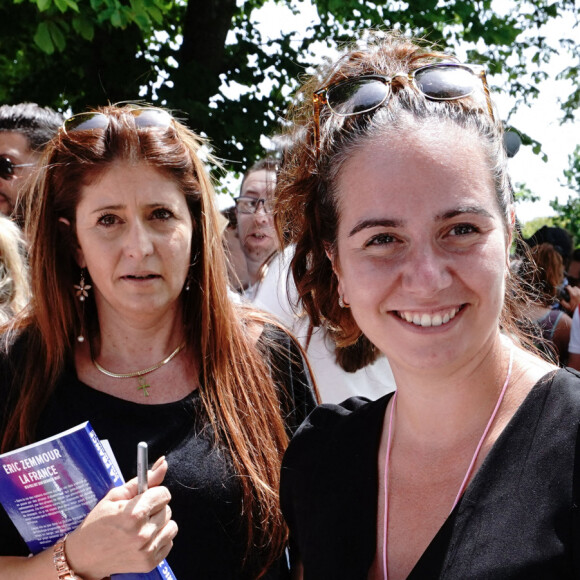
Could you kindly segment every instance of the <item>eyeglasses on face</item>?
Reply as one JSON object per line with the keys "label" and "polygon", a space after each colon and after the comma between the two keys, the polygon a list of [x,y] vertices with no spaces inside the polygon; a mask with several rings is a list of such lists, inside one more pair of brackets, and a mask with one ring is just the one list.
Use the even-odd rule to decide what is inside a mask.
{"label": "eyeglasses on face", "polygon": [[265,213],[270,214],[274,212],[273,202],[265,198],[258,198],[242,196],[235,199],[236,208],[238,213],[247,214],[253,214],[257,213],[261,203]]}
{"label": "eyeglasses on face", "polygon": [[[150,107],[127,106],[122,109],[124,112],[128,113],[134,117],[136,127],[144,129],[149,128],[161,128],[166,129],[171,125],[173,118],[166,110]],[[108,127],[109,121],[109,116],[101,112],[84,112],[72,116],[64,121],[63,128],[66,133],[70,132],[90,130],[104,130]]]}
{"label": "eyeglasses on face", "polygon": [[428,99],[438,101],[456,100],[470,96],[478,89],[482,88],[485,95],[489,114],[493,120],[493,109],[484,67],[462,63],[443,62],[429,64],[407,73],[403,72],[395,74],[391,77],[382,75],[368,75],[347,79],[320,89],[313,94],[315,144],[317,157],[320,150],[320,109],[325,104],[335,115],[346,117],[371,112],[387,101],[391,93],[392,81],[396,78],[407,78],[414,87]]}
{"label": "eyeglasses on face", "polygon": [[9,157],[5,156],[0,156],[0,178],[7,181],[13,179],[15,176],[15,168],[27,167],[31,167],[35,165],[34,163],[15,164]]}

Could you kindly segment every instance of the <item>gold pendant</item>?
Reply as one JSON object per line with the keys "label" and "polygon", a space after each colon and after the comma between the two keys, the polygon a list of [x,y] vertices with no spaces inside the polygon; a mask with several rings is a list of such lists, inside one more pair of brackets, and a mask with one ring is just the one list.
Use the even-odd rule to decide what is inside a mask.
{"label": "gold pendant", "polygon": [[150,386],[147,382],[144,376],[140,377],[139,377],[138,381],[139,383],[138,390],[142,390],[144,395],[144,396],[148,397],[149,395],[148,390],[146,389],[150,388]]}

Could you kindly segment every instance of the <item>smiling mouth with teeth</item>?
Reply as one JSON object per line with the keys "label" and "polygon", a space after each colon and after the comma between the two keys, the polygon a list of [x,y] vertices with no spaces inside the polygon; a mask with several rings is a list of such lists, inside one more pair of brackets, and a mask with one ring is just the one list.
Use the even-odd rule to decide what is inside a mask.
{"label": "smiling mouth with teeth", "polygon": [[435,327],[444,325],[451,321],[464,306],[457,308],[453,308],[446,311],[439,312],[434,314],[420,313],[409,311],[404,311],[396,312],[396,315],[403,320],[416,326],[427,327]]}

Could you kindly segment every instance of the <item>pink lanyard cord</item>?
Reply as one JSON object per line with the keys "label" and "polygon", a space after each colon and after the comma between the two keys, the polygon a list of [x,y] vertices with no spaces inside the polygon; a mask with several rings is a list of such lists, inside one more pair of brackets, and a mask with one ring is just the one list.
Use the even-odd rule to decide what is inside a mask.
{"label": "pink lanyard cord", "polygon": [[511,376],[513,360],[513,348],[511,348],[507,375],[495,407],[482,435],[480,439],[471,461],[452,507],[450,513],[453,511],[466,488],[479,453],[500,407],[507,389]]}
{"label": "pink lanyard cord", "polygon": [[383,572],[384,580],[388,580],[387,571],[387,539],[388,517],[388,475],[390,459],[393,418],[397,395],[396,389],[392,399],[392,404],[390,412],[388,431],[387,449],[385,461],[384,476],[385,493],[384,506],[383,539],[384,537],[383,564]]}
{"label": "pink lanyard cord", "polygon": [[[497,414],[503,400],[511,377],[513,362],[513,346],[510,350],[510,355],[507,375],[503,386],[495,406],[477,446],[451,509],[451,513],[455,508],[467,486],[476,462],[480,451]],[[387,538],[388,530],[388,479],[392,440],[393,420],[397,394],[396,390],[392,399],[392,404],[389,417],[387,447],[385,462],[384,475],[385,496],[384,505],[383,538],[384,538],[383,555],[383,576],[384,580],[388,580]]]}

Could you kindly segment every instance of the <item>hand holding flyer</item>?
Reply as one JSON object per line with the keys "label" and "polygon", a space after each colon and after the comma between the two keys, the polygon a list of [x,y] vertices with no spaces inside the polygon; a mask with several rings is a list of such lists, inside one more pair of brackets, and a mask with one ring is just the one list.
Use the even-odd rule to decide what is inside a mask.
{"label": "hand holding flyer", "polygon": [[[112,489],[124,485],[123,477],[88,422],[55,436],[10,452],[0,455],[0,501],[33,554],[37,553],[53,545],[61,538],[81,525],[105,526],[106,519],[99,520],[99,514],[91,513],[101,499],[108,495],[111,501],[125,500],[130,501],[137,497],[137,480],[132,481],[117,491]],[[150,573],[126,573],[113,575],[124,580],[157,579],[171,580],[175,578],[164,559]],[[169,501],[168,492],[163,488],[159,488],[145,501],[152,502],[152,506],[145,508],[154,510],[151,520],[158,517],[161,528],[165,517],[163,508]],[[166,470],[160,468],[157,486],[162,480]],[[120,546],[129,541],[120,535],[119,540]],[[102,504],[97,510],[106,510],[106,506]],[[150,554],[152,561],[157,554]]]}

